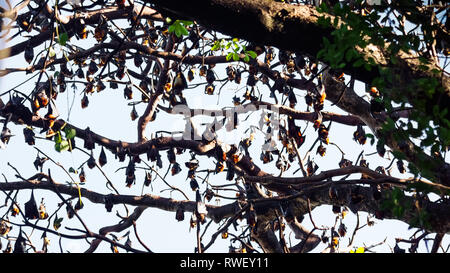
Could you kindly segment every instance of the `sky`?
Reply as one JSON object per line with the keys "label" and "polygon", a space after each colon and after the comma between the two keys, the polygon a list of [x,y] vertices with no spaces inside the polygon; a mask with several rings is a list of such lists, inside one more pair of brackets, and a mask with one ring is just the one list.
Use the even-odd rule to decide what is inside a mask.
{"label": "sky", "polygon": [[[59,94],[56,102],[61,118],[80,128],[89,127],[94,132],[112,139],[133,142],[137,141],[137,120],[131,122],[130,113],[132,109],[123,96],[123,85],[114,90],[108,88],[100,93],[95,93],[89,96],[90,105],[85,109],[81,109],[82,87],[74,91],[69,82],[66,92]],[[189,230],[190,213],[185,213],[185,220],[181,222],[175,221],[175,212],[168,212],[149,207],[137,221],[137,227],[140,237],[153,252],[193,252],[196,245],[196,230]],[[33,147],[25,144],[22,133],[23,127],[9,124],[13,136],[6,149],[0,151],[0,173],[5,175],[9,182],[18,181],[14,178],[15,173],[8,163],[17,168],[23,177],[30,177],[36,173],[33,165],[37,152]],[[372,249],[377,252],[390,252],[395,244],[395,238],[408,239],[417,229],[408,230],[408,224],[393,220],[378,220],[372,217],[376,224],[372,227],[366,227],[358,231],[353,247],[374,245],[381,242],[387,238],[386,243]],[[143,187],[144,173],[141,169],[136,172],[136,184],[129,188],[125,187],[125,168],[128,161],[120,163],[114,160],[114,155],[106,150],[108,162],[102,169],[121,194],[138,195],[149,193],[181,200],[185,198],[179,193],[166,191],[167,187],[161,180],[157,179],[152,183],[153,188]],[[224,87],[217,96],[218,84],[214,95],[203,95],[204,85],[184,91],[189,106],[193,108],[215,109],[232,105],[232,98],[236,93],[240,98],[244,91],[241,86],[231,83]],[[362,146],[352,140],[355,128],[335,123],[330,128],[330,141],[335,143],[346,153],[345,157],[354,162],[363,149],[365,154],[371,154],[377,150],[368,143]],[[121,220],[115,215],[116,209],[121,216],[126,214],[123,206],[114,206],[113,212],[107,213],[103,205],[93,204],[83,198],[85,207],[78,212],[90,229],[96,231],[105,226],[116,224]],[[53,142],[37,139],[36,146],[67,168],[77,168],[88,159],[87,155],[79,151],[57,153],[54,149]],[[156,120],[148,124],[146,131],[148,137],[157,130],[177,131],[184,127],[182,116],[159,112]],[[219,140],[229,144],[237,144],[244,137],[248,136],[248,125],[258,123],[260,116],[258,111],[245,122],[246,115],[239,116],[242,123],[235,131],[227,132],[223,129],[219,133]],[[167,181],[185,192],[191,200],[195,200],[195,193],[190,188],[186,170],[183,163],[190,159],[189,153],[185,153],[177,159],[184,171],[174,177],[168,174]],[[313,152],[311,156],[319,166],[318,172],[337,168],[342,153],[333,145],[328,145],[326,156],[322,158]],[[86,188],[106,195],[112,192],[106,187],[106,180],[98,169],[89,169],[85,166],[86,178]],[[312,210],[313,220],[319,226],[334,226],[335,216],[331,210],[331,206],[325,205]],[[261,134],[257,134],[249,153],[253,153],[254,162],[266,172],[278,175],[274,162],[264,165],[258,158],[264,139]],[[20,72],[0,78],[0,94],[33,76]],[[61,200],[53,193],[46,191],[35,191],[35,198],[39,203],[42,197],[50,214]],[[84,240],[72,241],[62,239],[63,249],[72,252],[84,252],[89,246]],[[83,228],[75,218],[68,220],[64,208],[57,215],[64,218],[60,229],[61,233],[74,234],[64,227]],[[350,212],[343,221],[347,225],[348,235],[341,239],[341,246],[346,246],[356,224],[356,215]],[[51,168],[54,179],[60,183],[71,180],[62,170],[50,162],[45,162],[44,170]],[[23,54],[0,61],[0,68],[21,67],[25,65]],[[314,141],[316,133],[310,123],[306,131],[306,143],[298,150],[303,157]],[[208,252],[227,252],[230,242],[219,237]],[[373,168],[379,165],[388,166],[391,160],[382,159],[377,155],[365,157]],[[33,90],[36,77],[16,89],[27,94]],[[197,157],[200,161],[200,170],[215,168],[214,163],[204,157]],[[307,110],[303,98],[305,91],[296,90],[298,104],[295,109]],[[226,184],[225,173],[211,177],[210,183],[215,185]],[[18,195],[19,203],[23,205],[29,198],[31,190],[22,190]],[[33,231],[32,239],[38,249],[42,246],[40,231]],[[58,237],[51,236],[50,252],[59,252]],[[212,224],[205,235],[204,244],[208,243],[210,237],[217,229],[217,224]],[[324,110],[343,114],[344,112],[326,101]],[[225,65],[219,65],[214,69],[220,79],[225,77]],[[164,165],[160,173],[164,175],[168,166],[166,151],[161,152]],[[294,245],[299,242],[287,228],[286,239]],[[267,87],[260,87],[264,101],[274,102],[268,97]],[[135,248],[143,249],[137,241],[131,228],[130,238]],[[364,96],[364,86],[358,82],[354,88],[359,95]],[[109,244],[103,242],[97,251],[102,252],[110,252]],[[409,177],[400,173],[394,167],[391,174],[398,177]],[[427,252],[427,246],[423,241],[419,246],[419,252]],[[145,108],[145,104],[137,104],[136,109],[141,115]],[[313,228],[309,218],[305,217],[303,224],[308,228]],[[312,251],[321,252],[327,247],[322,243]],[[290,176],[298,167],[296,160],[288,172]],[[195,118],[199,122],[211,122],[214,118]],[[360,213],[360,222],[365,224],[367,213]],[[101,149],[97,144],[93,155],[97,159]],[[446,248],[450,242],[447,235],[441,245]],[[58,57],[62,54],[61,49],[55,45],[55,50]],[[18,216],[10,220],[20,223],[22,219]],[[68,120],[68,111],[73,100],[74,104]],[[135,99],[141,99],[138,91],[134,90]],[[304,129],[306,125],[304,121],[296,123]],[[200,184],[201,193],[206,189],[206,184]],[[82,147],[83,141],[76,139],[78,147]],[[230,200],[222,199],[219,204],[227,204]],[[6,238],[0,238],[1,242],[6,245]],[[3,101],[8,101],[8,96],[2,96]],[[217,204],[214,197],[209,203]],[[17,230],[13,230],[10,235],[15,236]],[[0,208],[0,214],[4,213],[5,208]],[[134,207],[128,206],[131,214]],[[245,220],[240,224],[245,228]],[[115,235],[122,236],[125,231]],[[195,82],[200,78],[197,73]],[[71,67],[76,72],[77,66]],[[245,73],[242,82],[246,81]],[[404,243],[400,247],[408,247]],[[145,160],[145,154],[140,157]],[[124,238],[120,243],[126,243]],[[428,247],[431,249],[432,240]],[[5,195],[0,193],[2,199]]]}

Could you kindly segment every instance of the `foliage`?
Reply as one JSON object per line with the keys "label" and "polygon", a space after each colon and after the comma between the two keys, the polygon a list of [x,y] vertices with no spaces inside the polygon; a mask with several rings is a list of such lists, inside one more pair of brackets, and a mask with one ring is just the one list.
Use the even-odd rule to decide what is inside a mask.
{"label": "foliage", "polygon": [[[325,27],[334,26],[335,30],[331,33],[333,40],[324,37],[323,47],[319,52],[317,57],[325,60],[333,68],[340,69],[351,67],[357,68],[362,67],[370,72],[373,68],[379,71],[379,76],[374,78],[370,84],[380,91],[382,97],[374,99],[382,103],[390,116],[396,112],[406,109],[411,109],[411,115],[407,122],[401,120],[388,118],[381,131],[380,137],[390,135],[397,140],[413,139],[420,141],[419,150],[431,150],[431,153],[437,155],[433,164],[427,161],[420,161],[412,163],[410,171],[418,175],[420,174],[431,179],[436,179],[434,166],[440,162],[449,145],[449,124],[447,106],[436,104],[430,107],[429,102],[437,94],[446,92],[439,85],[438,79],[430,77],[422,78],[417,78],[400,89],[395,87],[400,79],[396,78],[396,66],[400,61],[399,53],[403,52],[416,54],[420,64],[419,68],[425,72],[430,72],[430,59],[430,54],[441,53],[444,58],[448,51],[448,47],[439,46],[436,50],[436,34],[430,34],[437,30],[436,21],[414,18],[424,16],[416,5],[415,1],[404,1],[398,5],[390,5],[384,4],[371,6],[365,5],[364,1],[358,0],[353,6],[337,4],[330,8],[324,3],[316,9],[325,15],[319,18],[319,23]],[[358,48],[365,48],[369,45],[378,46],[386,51],[385,56],[387,64],[376,64],[374,59],[370,57],[366,60]],[[446,14],[442,14],[442,9],[434,9],[430,6],[422,8],[427,13],[445,20]],[[431,72],[438,75],[442,72],[434,67]],[[402,152],[397,151],[396,156],[401,160]],[[330,13],[335,16],[332,23],[328,14]],[[405,22],[405,19],[416,19],[411,22]],[[413,25],[416,20],[416,27],[408,26]],[[410,90],[405,93],[403,88]],[[423,31],[414,31],[419,28]]]}

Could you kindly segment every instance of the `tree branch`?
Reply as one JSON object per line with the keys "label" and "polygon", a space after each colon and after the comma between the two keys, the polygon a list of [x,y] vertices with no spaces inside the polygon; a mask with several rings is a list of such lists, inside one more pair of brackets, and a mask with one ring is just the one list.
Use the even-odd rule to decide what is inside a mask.
{"label": "tree branch", "polygon": [[[64,17],[61,21],[64,21],[64,28],[67,32],[69,38],[76,34],[74,30],[80,19],[83,19],[87,25],[97,24],[99,21],[101,16],[103,16],[109,20],[122,19],[128,19],[134,10],[137,14],[143,6],[136,3],[133,7],[127,5],[125,8],[113,7],[109,7],[86,12],[78,12],[73,15]],[[52,37],[52,30],[47,30],[25,41],[4,49],[0,49],[0,59],[15,56],[23,52],[28,45],[35,47],[40,45]],[[142,18],[160,21],[163,20],[162,16],[153,9],[145,7],[141,16]]]}

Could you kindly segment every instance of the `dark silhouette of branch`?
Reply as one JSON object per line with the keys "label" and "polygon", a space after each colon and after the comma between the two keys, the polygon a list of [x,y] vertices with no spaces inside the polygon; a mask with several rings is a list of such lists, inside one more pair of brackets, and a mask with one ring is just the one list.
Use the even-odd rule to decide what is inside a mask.
{"label": "dark silhouette of branch", "polygon": [[[133,225],[134,227],[136,221],[148,207],[144,206],[138,206],[131,215],[124,220],[119,223],[115,225],[104,227],[99,230],[99,234],[105,236],[110,233],[116,233],[121,232],[126,229]],[[84,252],[87,253],[92,253],[96,250],[98,246],[102,241],[101,239],[95,239],[91,244],[89,248]],[[152,253],[152,251],[147,248],[146,248],[148,252]]]}

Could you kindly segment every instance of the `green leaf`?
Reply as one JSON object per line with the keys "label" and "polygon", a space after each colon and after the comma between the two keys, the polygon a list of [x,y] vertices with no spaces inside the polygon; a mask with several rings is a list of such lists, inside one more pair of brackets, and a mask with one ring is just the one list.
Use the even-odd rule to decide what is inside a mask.
{"label": "green leaf", "polygon": [[220,41],[215,41],[213,47],[211,47],[212,52],[213,51],[218,51],[216,50],[220,49],[221,45]]}
{"label": "green leaf", "polygon": [[66,140],[64,140],[60,143],[61,151],[65,151],[69,150],[70,146],[68,141]]}
{"label": "green leaf", "polygon": [[181,31],[179,27],[177,25],[175,28],[175,32],[174,30],[176,36],[179,37],[181,36]]}
{"label": "green leaf", "polygon": [[393,120],[389,117],[385,120],[387,121],[383,124],[383,130],[386,131],[393,131],[391,130],[395,129],[395,124]]}
{"label": "green leaf", "polygon": [[255,59],[257,57],[257,53],[253,51],[249,50],[250,51],[246,51],[246,55],[247,53],[251,58]]}
{"label": "green leaf", "polygon": [[246,62],[249,62],[250,58],[249,55],[246,54],[244,58],[245,63]]}
{"label": "green leaf", "polygon": [[[327,13],[329,12],[329,8],[328,8],[327,4],[324,3],[326,2],[323,2],[316,8],[318,12],[322,13],[323,12]],[[322,18],[321,16],[320,18]]]}
{"label": "green leaf", "polygon": [[356,54],[354,53],[356,53],[354,49],[350,48],[351,49],[348,49],[345,55],[345,59],[347,63],[348,61],[348,63],[352,60],[355,55],[356,57]]}
{"label": "green leaf", "polygon": [[54,147],[57,152],[61,152],[61,147],[60,143],[55,143]]}
{"label": "green leaf", "polygon": [[67,44],[66,43],[69,39],[68,35],[65,31],[63,34],[62,32],[59,36],[59,44],[63,46]]}
{"label": "green leaf", "polygon": [[73,139],[76,135],[76,130],[72,128],[66,127],[65,126],[64,130],[67,139]]}
{"label": "green leaf", "polygon": [[60,144],[62,140],[62,138],[60,132],[58,131],[54,138],[55,144]]}
{"label": "green leaf", "polygon": [[419,173],[419,169],[412,163],[409,163],[408,166],[409,171],[415,175],[416,177]]}
{"label": "green leaf", "polygon": [[374,65],[376,65],[376,63],[374,59],[375,58],[369,57],[368,56],[368,60],[369,64]]}
{"label": "green leaf", "polygon": [[69,150],[70,146],[69,147],[69,142],[67,140],[63,140],[59,143],[55,143],[55,150],[59,152],[65,151]]}
{"label": "green leaf", "polygon": [[170,25],[168,29],[169,33],[176,33],[174,34],[178,37],[180,37],[183,35],[189,35],[189,33],[188,31],[185,27],[185,25],[188,25],[193,22],[189,21],[185,21],[177,20],[172,24]]}
{"label": "green leaf", "polygon": [[318,25],[323,27],[326,28],[330,27],[331,25],[331,18],[329,17],[321,16],[323,17],[319,17],[317,21]]}
{"label": "green leaf", "polygon": [[435,68],[436,69],[432,69],[431,72],[437,75],[438,75],[442,72],[440,70]]}
{"label": "green leaf", "polygon": [[186,26],[180,25],[180,31],[182,35],[187,36],[189,35],[189,33],[187,29],[184,27]]}
{"label": "green leaf", "polygon": [[232,58],[233,52],[231,52],[227,54],[226,59],[228,61]]}
{"label": "green leaf", "polygon": [[170,25],[168,28],[168,32],[171,33],[175,31],[176,25],[174,24]]}
{"label": "green leaf", "polygon": [[324,55],[325,55],[326,51],[325,49],[321,49],[317,54],[317,58],[321,59]]}
{"label": "green leaf", "polygon": [[366,133],[366,138],[370,138],[371,139],[370,142],[371,145],[374,145],[375,139],[374,135],[369,133]]}
{"label": "green leaf", "polygon": [[395,56],[391,56],[391,63],[394,65],[396,65],[398,62],[397,58]]}
{"label": "green leaf", "polygon": [[239,61],[239,58],[240,60],[239,54],[235,53],[232,53],[232,57],[234,61]]}
{"label": "green leaf", "polygon": [[336,16],[333,21],[333,26],[337,27],[335,26],[337,26],[339,22],[339,18]]}
{"label": "green leaf", "polygon": [[401,218],[403,216],[405,209],[401,205],[397,205],[393,207],[392,212],[396,217]]}

